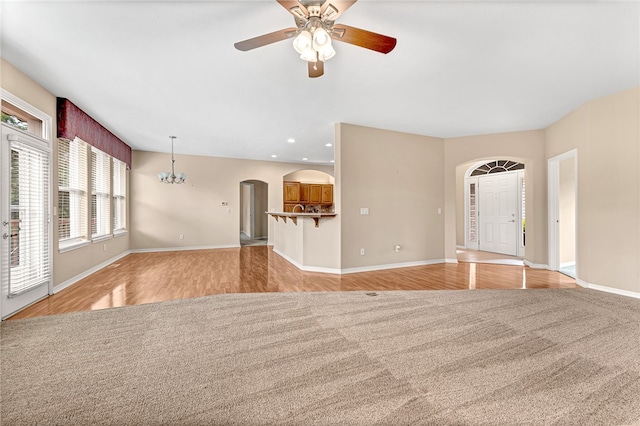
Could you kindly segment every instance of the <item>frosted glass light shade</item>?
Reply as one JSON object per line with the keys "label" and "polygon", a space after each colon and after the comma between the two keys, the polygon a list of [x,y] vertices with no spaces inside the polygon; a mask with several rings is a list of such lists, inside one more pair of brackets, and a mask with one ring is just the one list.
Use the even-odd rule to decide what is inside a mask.
{"label": "frosted glass light shade", "polygon": [[300,32],[295,38],[293,42],[293,45],[296,51],[302,55],[308,49],[312,48],[312,36],[310,32],[305,30]]}
{"label": "frosted glass light shade", "polygon": [[329,45],[322,49],[318,54],[318,59],[323,62],[327,60],[332,58],[335,54],[336,53],[333,47],[329,44]]}
{"label": "frosted glass light shade", "polygon": [[331,39],[327,31],[322,28],[315,29],[313,36],[313,47],[316,51],[320,52],[322,50],[326,47],[331,45]]}

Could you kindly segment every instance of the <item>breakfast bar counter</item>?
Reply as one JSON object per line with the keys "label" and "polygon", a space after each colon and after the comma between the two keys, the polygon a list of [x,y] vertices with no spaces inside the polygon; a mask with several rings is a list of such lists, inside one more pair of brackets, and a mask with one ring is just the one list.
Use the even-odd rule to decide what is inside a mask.
{"label": "breakfast bar counter", "polygon": [[333,273],[340,273],[340,251],[339,239],[340,231],[340,222],[335,212],[312,213],[280,212],[264,212],[274,218],[273,231],[273,251],[281,256],[298,268],[305,271],[309,271]]}

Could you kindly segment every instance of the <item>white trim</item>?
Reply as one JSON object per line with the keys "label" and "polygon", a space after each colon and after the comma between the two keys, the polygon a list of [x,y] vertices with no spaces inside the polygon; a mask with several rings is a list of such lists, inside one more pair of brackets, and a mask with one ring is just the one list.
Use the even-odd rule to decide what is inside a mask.
{"label": "white trim", "polygon": [[111,234],[102,234],[104,235],[97,236],[91,240],[92,245],[93,244],[109,240],[113,238],[113,235]]}
{"label": "white trim", "polygon": [[129,250],[129,253],[145,253],[158,252],[181,251],[204,250],[213,249],[236,248],[241,248],[240,244],[234,244],[230,245],[203,246],[174,247],[162,248],[157,248],[135,249]]}
{"label": "white trim", "polygon": [[299,269],[303,271],[312,272],[317,272],[335,274],[340,274],[342,273],[340,269],[321,267],[309,266],[305,266],[296,261],[287,255],[283,252],[273,247],[273,252],[279,255],[293,265]]}
{"label": "white trim", "polygon": [[35,136],[45,140],[50,143],[52,139],[53,120],[51,116],[30,104],[3,88],[0,88],[0,98],[30,114],[42,121],[42,135],[36,135],[29,133],[31,136]]}
{"label": "white trim", "polygon": [[571,261],[569,262],[564,262],[559,264],[560,269],[569,267],[577,265],[575,261]]}
{"label": "white trim", "polygon": [[[575,191],[575,205],[578,206],[578,179],[577,175],[578,171],[578,152],[575,148],[547,160],[548,174],[548,220],[547,224],[548,230],[548,269],[555,271],[559,270],[559,209],[559,188],[560,182],[559,163],[564,160],[573,158],[575,166],[575,175],[574,179]],[[576,228],[575,255],[577,260],[578,254],[578,235],[577,231],[578,215],[578,211],[576,207],[575,214],[574,225]]]}
{"label": "white trim", "polygon": [[631,291],[614,288],[600,285],[592,284],[576,278],[576,283],[580,286],[584,288],[605,292],[619,295],[634,298],[640,299],[640,293]]}
{"label": "white trim", "polygon": [[52,294],[55,294],[64,289],[70,286],[94,273],[100,270],[114,262],[130,254],[130,251],[126,251],[122,253],[79,274],[53,287],[53,291]]}
{"label": "white trim", "polygon": [[391,264],[378,265],[374,265],[362,267],[358,267],[342,269],[342,274],[348,274],[353,273],[374,271],[409,267],[429,265],[447,263],[444,259],[433,259],[435,260],[430,260],[407,262]]}
{"label": "white trim", "polygon": [[466,249],[466,246],[464,245],[456,245],[456,249],[460,249],[462,250]]}
{"label": "white trim", "polygon": [[526,260],[523,260],[524,265],[534,269],[548,269],[548,265],[546,264],[539,264],[533,263],[525,259]]}
{"label": "white trim", "polygon": [[419,261],[405,262],[392,264],[374,265],[341,269],[311,266],[304,266],[276,248],[273,248],[273,252],[277,254],[302,271],[327,273],[334,274],[347,274],[383,270],[428,265],[446,263],[457,263],[457,260],[453,259],[442,259]]}
{"label": "white trim", "polygon": [[68,244],[64,244],[62,245],[59,243],[58,253],[64,253],[83,247],[87,246],[91,243],[90,242],[89,240],[81,240],[76,242]]}

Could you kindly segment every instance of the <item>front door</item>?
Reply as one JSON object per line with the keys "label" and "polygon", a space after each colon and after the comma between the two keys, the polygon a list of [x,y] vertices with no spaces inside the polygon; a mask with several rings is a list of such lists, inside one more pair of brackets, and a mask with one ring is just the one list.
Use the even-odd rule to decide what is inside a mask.
{"label": "front door", "polygon": [[479,250],[515,256],[517,255],[517,198],[517,176],[516,172],[481,175],[479,181],[480,200],[479,204],[480,212],[478,219],[479,223]]}
{"label": "front door", "polygon": [[27,133],[2,124],[1,135],[0,158],[2,172],[0,192],[0,214],[2,223],[0,244],[1,250],[0,268],[1,290],[0,310],[2,319],[48,295],[51,278],[50,258],[49,183],[50,148],[47,142]]}

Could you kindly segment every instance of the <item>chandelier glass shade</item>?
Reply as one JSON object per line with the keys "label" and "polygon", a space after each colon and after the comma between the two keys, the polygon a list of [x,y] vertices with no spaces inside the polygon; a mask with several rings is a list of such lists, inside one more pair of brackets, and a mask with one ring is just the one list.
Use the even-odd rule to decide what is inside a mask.
{"label": "chandelier glass shade", "polygon": [[170,136],[171,142],[171,172],[162,172],[157,174],[158,178],[161,183],[174,184],[183,184],[186,180],[186,173],[175,173],[175,169],[174,164],[175,164],[174,153],[174,139],[176,139],[176,136]]}
{"label": "chandelier glass shade", "polygon": [[325,61],[332,58],[336,53],[332,46],[331,38],[328,32],[321,26],[311,26],[310,28],[302,30],[294,39],[293,44],[295,50],[299,53],[302,60],[309,62]]}

